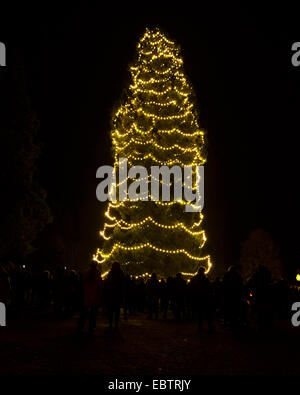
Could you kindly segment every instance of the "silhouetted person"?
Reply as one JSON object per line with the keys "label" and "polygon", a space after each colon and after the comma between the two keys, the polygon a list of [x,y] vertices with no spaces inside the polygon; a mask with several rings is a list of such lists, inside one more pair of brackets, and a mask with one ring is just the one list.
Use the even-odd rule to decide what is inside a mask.
{"label": "silhouetted person", "polygon": [[276,317],[279,319],[288,319],[289,317],[290,311],[289,307],[293,304],[291,297],[290,289],[288,283],[284,280],[278,280],[273,286],[273,293],[272,293],[274,298],[273,305],[275,306],[276,310]]}
{"label": "silhouetted person", "polygon": [[11,281],[11,305],[13,313],[17,318],[20,318],[22,314],[25,302],[25,283],[24,279],[25,275],[20,266],[21,265],[16,265],[11,263],[9,266],[9,273]]}
{"label": "silhouetted person", "polygon": [[71,270],[67,272],[66,271],[65,278],[65,312],[67,315],[71,315],[76,312],[79,306],[79,279],[78,274],[75,270]]}
{"label": "silhouetted person", "polygon": [[229,324],[232,328],[238,327],[241,323],[243,318],[243,314],[244,304],[243,300],[245,292],[242,278],[238,272],[236,266],[231,266],[228,270],[224,276],[223,281],[224,310],[224,323],[225,325]]}
{"label": "silhouetted person", "polygon": [[116,330],[118,329],[120,314],[120,308],[123,301],[124,293],[124,285],[125,279],[123,271],[122,271],[118,262],[114,262],[108,275],[104,285],[105,301],[108,313],[109,319],[109,329],[113,329],[113,322]]}
{"label": "silhouetted person", "polygon": [[191,318],[196,318],[194,317],[193,306],[193,296],[192,285],[190,281],[188,281],[186,285],[186,298],[185,309],[186,317]]}
{"label": "silhouetted person", "polygon": [[131,284],[130,303],[130,313],[134,315],[137,313],[138,309],[138,302],[137,304],[138,296],[138,280],[136,279],[132,279]]}
{"label": "silhouetted person", "polygon": [[138,312],[139,312],[143,313],[145,308],[145,302],[146,298],[145,291],[145,285],[144,281],[142,277],[140,277],[137,282],[136,289],[136,295],[137,306]]}
{"label": "silhouetted person", "polygon": [[38,306],[42,309],[46,311],[47,311],[50,305],[51,299],[51,274],[49,270],[45,270],[41,273],[40,274],[39,278],[38,293]]}
{"label": "silhouetted person", "polygon": [[170,307],[170,308],[174,315],[175,315],[175,286],[174,284],[175,280],[173,277],[169,276],[167,279],[167,288],[168,300],[168,304]]}
{"label": "silhouetted person", "polygon": [[29,306],[32,302],[32,272],[26,268],[24,266],[23,272],[24,270],[24,283],[25,295],[24,297],[25,301],[25,305]]}
{"label": "silhouetted person", "polygon": [[223,310],[223,283],[220,277],[216,277],[215,281],[213,283],[214,293],[214,297],[216,313],[217,318],[220,318],[222,314]]}
{"label": "silhouetted person", "polygon": [[205,269],[202,267],[200,267],[196,276],[191,279],[191,288],[193,297],[194,305],[194,311],[196,312],[198,320],[198,328],[201,332],[203,328],[203,322],[207,321],[209,333],[213,331],[213,299],[212,286],[205,274]]}
{"label": "silhouetted person", "polygon": [[254,307],[256,311],[257,315],[259,330],[263,331],[270,328],[272,324],[272,305],[274,301],[272,297],[271,274],[267,268],[263,266],[259,266],[258,270],[256,272],[253,276],[251,280],[252,289],[254,300]]}
{"label": "silhouetted person", "polygon": [[[55,272],[53,278],[53,293],[54,311],[59,317],[64,311],[65,307],[66,292],[65,275],[65,271],[62,267],[58,267]],[[83,287],[83,284],[81,284],[81,287]],[[82,297],[83,299],[83,294]]]}
{"label": "silhouetted person", "polygon": [[4,267],[5,266],[0,265],[0,302],[4,303],[7,306],[11,298],[11,288],[9,275],[7,271]]}
{"label": "silhouetted person", "polygon": [[97,263],[95,261],[91,261],[89,269],[83,274],[82,280],[83,300],[83,304],[80,316],[78,322],[78,332],[80,333],[83,331],[87,318],[89,322],[89,326],[88,329],[91,336],[96,328],[96,323],[97,311],[101,301],[103,287],[103,283],[100,272],[97,267]]}
{"label": "silhouetted person", "polygon": [[175,310],[175,316],[176,320],[181,320],[185,315],[185,307],[186,287],[186,283],[184,279],[182,278],[181,273],[177,273],[176,277],[174,281],[174,290]]}
{"label": "silhouetted person", "polygon": [[132,316],[136,311],[136,285],[134,280],[130,278],[130,274],[125,276],[124,285],[124,294],[123,303],[124,315],[124,319],[127,320],[127,315],[128,311]]}
{"label": "silhouetted person", "polygon": [[163,319],[167,317],[168,303],[169,305],[168,293],[167,282],[163,279],[161,279],[160,284],[160,311],[161,311],[163,315]]}
{"label": "silhouetted person", "polygon": [[148,298],[148,303],[149,313],[148,317],[151,319],[153,315],[153,313],[156,319],[158,318],[159,300],[159,283],[157,279],[156,273],[152,273],[151,278],[147,281],[146,285],[146,289]]}

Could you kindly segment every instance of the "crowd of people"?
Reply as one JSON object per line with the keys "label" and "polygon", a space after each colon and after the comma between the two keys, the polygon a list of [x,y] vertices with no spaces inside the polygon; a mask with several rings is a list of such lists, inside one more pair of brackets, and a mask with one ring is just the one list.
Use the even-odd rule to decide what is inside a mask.
{"label": "crowd of people", "polygon": [[28,311],[34,309],[37,311],[46,313],[51,310],[58,315],[71,315],[79,309],[81,302],[81,274],[74,270],[68,270],[65,268],[58,268],[52,272],[49,270],[37,271],[33,271],[24,265],[19,265],[9,262],[10,263],[0,265],[0,299],[7,307],[9,315],[13,318],[20,318]]}
{"label": "crowd of people", "polygon": [[103,279],[96,263],[92,260],[87,271],[83,273],[58,267],[52,274],[49,270],[33,273],[24,266],[10,263],[0,266],[0,301],[6,304],[11,317],[19,318],[31,309],[47,313],[51,312],[62,318],[79,313],[77,332],[82,333],[87,322],[89,334],[93,333],[96,326],[96,319],[99,312],[108,317],[108,328],[118,330],[120,318],[127,320],[130,315],[146,314],[149,319],[172,318],[178,321],[196,321],[200,332],[206,326],[209,332],[213,332],[217,321],[231,329],[246,327],[254,320],[260,330],[265,330],[271,327],[274,319],[287,319],[293,298],[293,289],[284,281],[272,281],[271,273],[264,266],[260,267],[247,282],[243,281],[237,266],[231,266],[222,278],[218,277],[212,282],[206,275],[204,268],[200,268],[196,276],[186,280],[179,272],[175,277],[159,278],[154,272],[149,278],[125,275],[118,263],[114,262],[108,275]]}

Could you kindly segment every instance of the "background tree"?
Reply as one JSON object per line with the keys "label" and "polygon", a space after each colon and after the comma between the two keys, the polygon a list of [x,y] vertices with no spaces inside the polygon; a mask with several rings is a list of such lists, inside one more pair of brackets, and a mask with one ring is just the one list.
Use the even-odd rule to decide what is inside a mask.
{"label": "background tree", "polygon": [[[116,112],[113,118],[111,135],[112,139],[116,174],[120,170],[118,166],[119,158],[128,158],[128,166],[141,165],[147,168],[150,176],[150,166],[188,166],[203,165],[206,160],[206,152],[204,134],[198,124],[193,91],[186,79],[178,45],[171,41],[160,31],[148,29],[137,45],[137,57],[131,69],[132,82],[127,93],[125,101]],[[189,213],[185,212],[186,200],[175,201],[171,198],[171,202],[151,201],[150,185],[146,196],[141,193],[141,199],[134,202],[117,200],[108,204],[106,216],[109,220],[101,233],[103,241],[102,248],[97,250],[94,259],[103,264],[105,272],[109,269],[112,261],[117,260],[129,272],[135,274],[157,273],[164,276],[171,275],[181,272],[192,275],[196,272],[199,265],[205,265],[208,271],[211,265],[209,256],[204,250],[206,236],[202,226],[203,215],[199,212]],[[192,186],[195,188],[195,177]],[[141,200],[148,197],[149,201]]]}
{"label": "background tree", "polygon": [[246,279],[250,278],[256,271],[260,264],[264,266],[271,272],[273,279],[279,279],[284,277],[284,274],[282,262],[279,257],[279,247],[273,240],[269,233],[261,229],[255,229],[250,234],[248,238],[242,245],[240,263],[243,277]]}
{"label": "background tree", "polygon": [[0,227],[0,257],[11,255],[23,258],[33,251],[33,243],[37,235],[51,219],[50,211],[46,201],[46,192],[40,185],[37,178],[37,162],[41,152],[41,145],[37,140],[37,132],[39,128],[39,124],[36,114],[32,109],[30,101],[26,91],[26,81],[23,63],[19,58],[12,57],[9,64],[1,75],[1,101],[0,136],[1,140],[0,151],[0,166],[2,187],[1,192]]}

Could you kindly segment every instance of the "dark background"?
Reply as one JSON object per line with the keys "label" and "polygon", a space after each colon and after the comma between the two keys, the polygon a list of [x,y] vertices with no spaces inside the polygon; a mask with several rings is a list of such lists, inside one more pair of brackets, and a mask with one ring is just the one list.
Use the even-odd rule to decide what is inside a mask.
{"label": "dark background", "polygon": [[128,65],[134,57],[136,43],[147,27],[160,27],[181,45],[188,78],[194,86],[200,108],[200,124],[209,134],[208,160],[205,172],[205,225],[215,266],[222,268],[237,260],[240,252],[240,244],[253,228],[262,228],[268,231],[279,245],[287,271],[291,273],[299,266],[298,215],[298,125],[300,69],[291,65],[291,45],[300,39],[296,10],[286,4],[285,8],[273,6],[267,9],[255,5],[242,7],[210,5],[201,2],[181,4],[170,3],[164,10],[159,3],[124,4],[121,9],[118,4],[91,6],[84,4],[70,7],[41,4],[37,6],[11,6],[1,11],[0,41],[6,43],[8,67],[15,53],[23,55],[30,98],[40,121],[39,139],[44,145],[39,172],[40,182],[48,190],[48,202],[53,212],[55,232],[60,233],[67,223],[77,242],[81,264],[86,264],[99,243],[98,231],[103,225],[105,205],[96,200],[96,169],[103,164],[111,164],[110,121],[112,110],[129,82]]}

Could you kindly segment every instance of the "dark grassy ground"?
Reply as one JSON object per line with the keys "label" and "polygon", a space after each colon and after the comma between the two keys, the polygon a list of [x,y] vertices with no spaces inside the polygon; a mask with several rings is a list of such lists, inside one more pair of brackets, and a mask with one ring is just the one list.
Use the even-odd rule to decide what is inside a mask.
{"label": "dark grassy ground", "polygon": [[218,374],[232,375],[241,374],[278,375],[300,374],[299,356],[300,352],[300,327],[294,329],[289,322],[277,322],[274,329],[263,335],[258,333],[254,329],[235,333],[217,323],[215,334],[198,333],[194,322],[176,322],[172,319],[154,321],[147,319],[145,315],[141,314],[130,318],[126,323],[123,319],[118,333],[110,333],[107,329],[107,318],[99,315],[95,335],[92,340],[86,335],[79,339],[75,335],[76,317],[58,321],[40,317],[8,322],[8,326],[0,331],[1,345],[0,374],[75,374],[79,373],[116,375],[125,374],[137,375],[142,374],[160,375],[173,374],[179,375]]}

